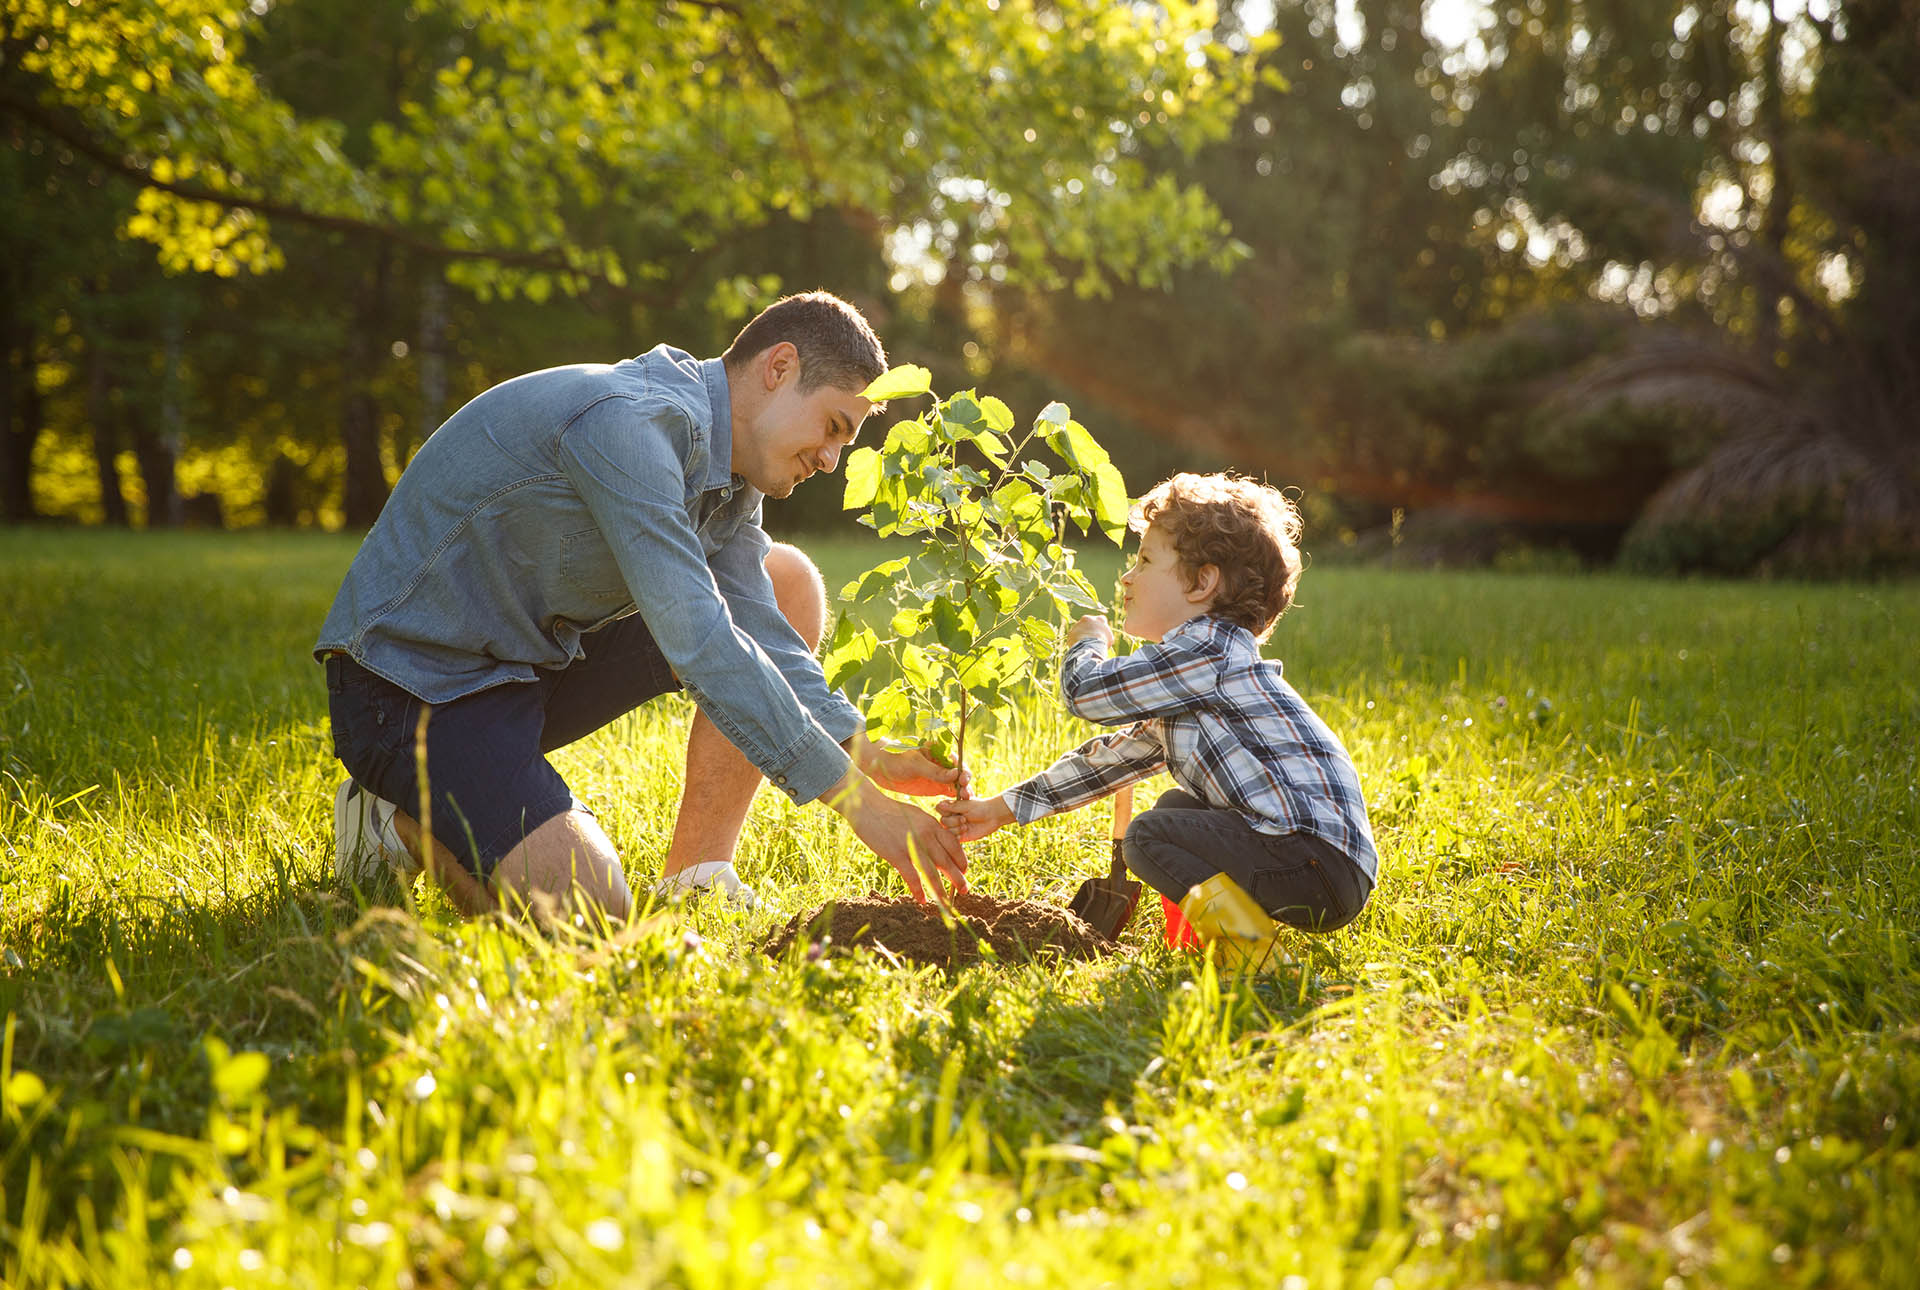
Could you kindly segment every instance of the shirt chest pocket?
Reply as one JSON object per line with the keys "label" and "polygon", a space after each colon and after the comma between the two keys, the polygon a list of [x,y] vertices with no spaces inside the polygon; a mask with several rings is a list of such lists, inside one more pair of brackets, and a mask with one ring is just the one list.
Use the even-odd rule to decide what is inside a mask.
{"label": "shirt chest pocket", "polygon": [[598,529],[589,529],[565,535],[561,538],[560,575],[562,583],[571,590],[599,601],[616,600],[623,602],[632,599],[625,580],[611,551]]}

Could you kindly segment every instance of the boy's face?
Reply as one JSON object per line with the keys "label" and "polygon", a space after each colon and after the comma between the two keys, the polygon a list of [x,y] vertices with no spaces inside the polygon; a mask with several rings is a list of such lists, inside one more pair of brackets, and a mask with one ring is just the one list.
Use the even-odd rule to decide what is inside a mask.
{"label": "boy's face", "polygon": [[1190,586],[1186,572],[1182,570],[1172,544],[1156,526],[1150,525],[1144,533],[1136,560],[1121,578],[1123,601],[1122,630],[1138,638],[1156,642],[1179,625],[1206,612],[1211,606],[1219,574],[1207,575],[1212,566],[1201,572],[1197,585]]}

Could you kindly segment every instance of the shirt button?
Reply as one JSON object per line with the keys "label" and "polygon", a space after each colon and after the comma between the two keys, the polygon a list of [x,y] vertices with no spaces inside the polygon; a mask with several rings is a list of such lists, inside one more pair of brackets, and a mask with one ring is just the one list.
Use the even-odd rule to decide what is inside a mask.
{"label": "shirt button", "polygon": [[776,784],[784,786],[788,781],[786,775],[777,775],[774,781]]}

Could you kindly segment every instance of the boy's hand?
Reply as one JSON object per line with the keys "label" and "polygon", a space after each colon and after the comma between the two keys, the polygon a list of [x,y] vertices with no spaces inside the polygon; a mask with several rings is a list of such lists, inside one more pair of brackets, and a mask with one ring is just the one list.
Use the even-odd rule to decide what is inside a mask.
{"label": "boy's hand", "polygon": [[1004,795],[983,799],[956,799],[943,801],[937,804],[942,823],[963,842],[971,842],[987,836],[1001,827],[1014,822],[1015,817]]}
{"label": "boy's hand", "polygon": [[971,772],[957,770],[936,760],[925,747],[913,748],[873,741],[862,730],[849,740],[848,749],[857,767],[883,789],[915,796],[952,795],[962,799],[969,795],[972,777]]}
{"label": "boy's hand", "polygon": [[1077,620],[1067,631],[1065,641],[1066,646],[1070,647],[1086,639],[1096,639],[1102,642],[1105,647],[1111,650],[1114,640],[1112,629],[1108,619],[1103,615],[1086,615]]}

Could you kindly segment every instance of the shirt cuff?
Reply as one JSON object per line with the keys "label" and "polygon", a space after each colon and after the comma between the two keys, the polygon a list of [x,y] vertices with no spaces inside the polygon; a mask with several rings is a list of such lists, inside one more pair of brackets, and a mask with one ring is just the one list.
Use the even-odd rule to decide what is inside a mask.
{"label": "shirt cuff", "polygon": [[1023,825],[1029,824],[1055,813],[1054,805],[1042,797],[1031,780],[1003,791],[1003,795],[1017,822]]}
{"label": "shirt cuff", "polygon": [[1089,662],[1097,663],[1104,661],[1109,657],[1108,648],[1096,637],[1086,637],[1074,643],[1063,653],[1062,660],[1063,673],[1068,667]]}
{"label": "shirt cuff", "polygon": [[768,776],[770,782],[797,803],[803,804],[819,798],[843,779],[852,764],[850,756],[831,736],[829,731],[816,727],[806,738],[789,749],[783,765],[776,767]]}

